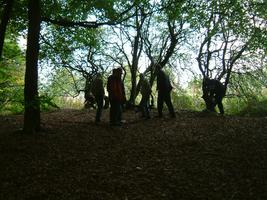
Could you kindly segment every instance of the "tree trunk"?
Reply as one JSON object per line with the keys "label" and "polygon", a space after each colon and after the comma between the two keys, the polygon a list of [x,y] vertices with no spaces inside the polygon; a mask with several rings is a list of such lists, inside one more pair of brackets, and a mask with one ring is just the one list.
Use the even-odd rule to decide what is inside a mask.
{"label": "tree trunk", "polygon": [[129,101],[128,101],[130,105],[135,105],[136,93],[136,78],[138,66],[139,58],[140,58],[140,54],[138,54],[138,51],[140,47],[140,39],[141,35],[140,30],[141,32],[141,27],[137,26],[138,27],[137,32],[137,34],[134,39],[133,53],[132,64],[130,71],[131,73],[131,88]]}
{"label": "tree trunk", "polygon": [[136,88],[137,84],[136,79],[137,71],[137,67],[136,67],[132,69],[131,72],[131,86],[130,97],[128,101],[130,104],[131,105],[135,105],[136,93]]}
{"label": "tree trunk", "polygon": [[23,130],[27,133],[35,133],[40,130],[40,104],[38,94],[38,64],[39,44],[40,24],[41,20],[40,11],[40,0],[29,0],[28,7],[28,16],[29,20],[27,41],[26,60],[25,85],[24,92],[25,107],[24,120],[24,126]]}
{"label": "tree trunk", "polygon": [[13,5],[14,0],[5,0],[4,5],[5,6],[4,9],[3,14],[1,19],[0,30],[0,61],[2,58],[2,54],[4,42],[5,34],[7,25],[10,18],[10,16]]}
{"label": "tree trunk", "polygon": [[[136,78],[138,67],[138,65],[141,54],[143,48],[143,44],[141,32],[144,24],[145,18],[146,20],[146,15],[144,15],[144,11],[141,9],[137,7],[136,6],[135,20],[136,32],[136,36],[134,37],[133,46],[132,63],[133,64],[128,67],[130,67],[131,77],[131,88],[129,101],[129,105],[135,105],[136,93],[137,83]],[[139,19],[139,15],[140,13],[140,17]]]}

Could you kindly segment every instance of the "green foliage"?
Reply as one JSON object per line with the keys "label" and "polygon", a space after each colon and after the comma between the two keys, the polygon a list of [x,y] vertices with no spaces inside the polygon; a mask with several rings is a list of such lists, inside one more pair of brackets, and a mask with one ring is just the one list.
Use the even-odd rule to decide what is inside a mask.
{"label": "green foliage", "polygon": [[23,111],[24,97],[23,87],[24,83],[24,59],[21,51],[16,43],[14,39],[9,37],[5,41],[3,52],[3,59],[0,63],[0,113],[9,113],[7,112],[16,113],[20,113]]}
{"label": "green foliage", "polygon": [[40,107],[41,111],[48,111],[54,109],[59,109],[59,105],[58,107],[56,103],[54,103],[54,99],[52,97],[44,95],[42,95],[39,97],[40,103]]}
{"label": "green foliage", "polygon": [[65,109],[80,109],[84,108],[84,103],[82,98],[63,97],[54,97],[53,100],[58,107],[58,108]]}
{"label": "green foliage", "polygon": [[246,99],[237,98],[226,99],[225,101],[226,113],[234,115],[249,116],[260,117],[267,116],[267,98],[266,96],[262,97],[256,96],[251,96],[250,98]]}
{"label": "green foliage", "polygon": [[[118,14],[128,7],[132,2],[123,0],[103,0],[81,1],[67,0],[61,1],[56,1],[46,0],[42,1],[42,5],[43,15],[47,17],[50,17],[54,19],[65,19],[77,21],[87,21],[89,16],[95,16],[99,22],[104,21],[112,20],[116,20],[122,17]],[[93,20],[88,20],[91,21]]]}
{"label": "green foliage", "polygon": [[252,116],[267,116],[267,98],[265,98],[261,100],[252,100],[248,102],[246,107],[240,112],[241,115]]}
{"label": "green foliage", "polygon": [[[199,51],[199,43],[206,32],[210,28],[211,44],[220,44],[220,37],[229,35],[239,45],[248,42],[248,49],[245,55],[234,67],[237,73],[232,75],[229,93],[243,98],[224,98],[226,113],[232,114],[265,113],[266,101],[261,95],[262,83],[266,83],[266,71],[260,61],[255,55],[260,53],[266,57],[267,41],[265,23],[261,24],[266,18],[266,1],[233,1],[229,0],[215,1],[186,0],[178,1],[173,0],[163,1],[157,1],[139,0],[135,1],[109,0],[78,1],[70,0],[43,0],[42,5],[42,16],[57,20],[67,20],[75,22],[95,21],[104,22],[116,20],[133,15],[133,10],[123,15],[119,14],[134,3],[141,8],[144,13],[149,16],[145,22],[144,34],[150,34],[152,41],[144,41],[150,45],[155,61],[160,53],[164,50],[161,44],[167,45],[167,41],[164,37],[168,32],[166,21],[176,22],[176,32],[183,33],[186,39],[179,40],[179,55],[190,53],[195,56]],[[77,108],[82,107],[82,99],[71,98],[78,95],[80,90],[84,90],[84,78],[92,69],[94,64],[98,64],[105,69],[109,69],[113,66],[104,55],[114,52],[113,64],[128,52],[115,51],[107,46],[106,41],[113,43],[115,37],[111,36],[106,26],[96,29],[89,29],[78,27],[64,27],[42,22],[40,58],[40,65],[43,69],[42,73],[46,76],[41,82],[40,96],[41,110],[47,110],[59,107],[68,107]],[[0,64],[0,112],[23,112],[24,57],[14,38],[24,33],[27,27],[27,0],[15,1],[14,8],[10,22],[8,36],[5,41],[3,60]],[[204,108],[204,103],[202,99],[201,78],[195,78],[189,85],[187,90],[179,89],[173,93],[173,101],[176,109],[187,109],[200,110]],[[131,18],[121,24],[121,32],[116,34],[121,35],[122,32],[128,32],[129,39],[134,37],[130,24],[135,18]],[[126,92],[128,97],[131,89],[131,78],[128,71],[125,81]],[[116,45],[120,43],[128,50],[133,45],[119,37],[120,41]],[[174,69],[168,68],[172,80],[177,80],[177,75],[173,73]],[[226,54],[226,59],[237,50],[241,46],[237,46]],[[216,63],[216,70],[222,70],[222,66]],[[184,59],[189,66],[193,61],[188,59]],[[219,53],[215,56],[218,62],[221,58]],[[179,31],[179,26],[184,23],[186,25]],[[178,56],[168,62],[170,63],[176,61]],[[93,60],[93,53],[98,62]],[[148,58],[144,52],[144,59]],[[214,49],[210,49],[209,54]]]}
{"label": "green foliage", "polygon": [[65,68],[61,68],[63,69],[58,69],[47,79],[43,80],[41,86],[40,85],[41,101],[41,109],[46,110],[57,108],[82,108],[83,101],[79,95],[80,92],[84,87],[83,79],[80,79],[80,77],[75,75]]}
{"label": "green foliage", "polygon": [[[234,98],[225,98],[226,106],[226,112],[230,114],[243,115],[256,115],[260,116],[262,115],[266,115],[266,96],[267,98],[266,91],[266,79],[267,75],[266,70],[266,66],[257,66],[259,67],[254,66],[255,70],[244,73],[238,74],[233,74],[231,79],[231,83],[227,93]],[[248,63],[256,65],[257,61],[255,56],[250,59]]]}
{"label": "green foliage", "polygon": [[232,97],[234,98],[225,98],[223,99],[223,103],[225,111],[226,114],[233,115],[239,115],[241,111],[242,110],[246,107],[247,103],[245,100],[237,97]]}
{"label": "green foliage", "polygon": [[180,110],[194,110],[195,108],[193,100],[189,95],[187,95],[184,93],[173,92],[172,95],[173,106],[177,109]]}

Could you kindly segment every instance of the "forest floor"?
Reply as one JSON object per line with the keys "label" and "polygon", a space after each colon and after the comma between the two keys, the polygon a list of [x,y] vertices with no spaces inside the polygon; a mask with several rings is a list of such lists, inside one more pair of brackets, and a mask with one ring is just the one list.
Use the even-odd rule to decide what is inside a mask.
{"label": "forest floor", "polygon": [[[19,199],[36,200],[48,199],[55,200],[59,199],[66,200],[87,199],[92,200],[148,200],[209,199],[228,199],[252,199],[263,200],[267,199],[267,117],[258,118],[212,115],[198,112],[178,111],[176,119],[172,119],[167,116],[148,120],[142,120],[137,112],[131,111],[122,114],[127,123],[120,127],[110,127],[108,123],[108,109],[103,112],[103,121],[99,124],[94,124],[94,117],[95,111],[81,110],[60,110],[41,114],[43,131],[36,135],[21,134],[18,130],[22,128],[23,119],[22,115],[0,116],[0,199],[7,200]],[[157,115],[154,110],[153,116]]]}

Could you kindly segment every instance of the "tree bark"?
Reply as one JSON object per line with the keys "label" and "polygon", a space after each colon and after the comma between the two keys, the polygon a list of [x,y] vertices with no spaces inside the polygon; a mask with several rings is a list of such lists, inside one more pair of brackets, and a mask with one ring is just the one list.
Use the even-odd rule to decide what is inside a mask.
{"label": "tree bark", "polygon": [[141,54],[143,48],[143,44],[141,32],[143,28],[144,23],[147,16],[146,16],[144,12],[139,6],[136,7],[135,18],[136,36],[134,37],[132,49],[132,64],[129,64],[131,76],[131,84],[130,97],[128,101],[129,105],[135,105],[136,93],[137,81],[136,74],[137,76],[138,66]]}
{"label": "tree bark", "polygon": [[7,25],[10,18],[10,16],[12,9],[14,0],[5,0],[4,5],[4,9],[3,14],[1,19],[0,30],[0,60],[2,60],[2,54],[4,42],[5,34]]}
{"label": "tree bark", "polygon": [[137,72],[136,68],[135,68],[131,70],[131,84],[130,97],[128,101],[131,105],[135,105],[136,93],[137,83],[136,78]]}
{"label": "tree bark", "polygon": [[138,64],[140,55],[139,57],[138,52],[140,45],[139,43],[141,34],[140,33],[141,27],[139,27],[139,29],[137,31],[137,35],[134,40],[133,56],[131,68],[130,70],[131,74],[131,89],[130,94],[129,103],[133,105],[135,104],[136,92],[136,79]]}
{"label": "tree bark", "polygon": [[25,107],[24,118],[24,127],[23,129],[25,133],[35,133],[40,130],[40,104],[38,94],[38,62],[39,46],[40,24],[41,20],[40,7],[40,0],[29,0],[28,7],[28,16],[29,20],[27,41],[26,60],[25,85],[24,92]]}

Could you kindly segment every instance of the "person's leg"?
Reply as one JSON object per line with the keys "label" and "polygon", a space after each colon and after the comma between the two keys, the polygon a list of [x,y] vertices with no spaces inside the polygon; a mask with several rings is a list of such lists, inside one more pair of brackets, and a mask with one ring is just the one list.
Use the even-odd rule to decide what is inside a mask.
{"label": "person's leg", "polygon": [[162,92],[158,92],[157,106],[158,112],[158,116],[161,117],[162,117],[163,103],[163,93]]}
{"label": "person's leg", "polygon": [[121,104],[117,101],[114,101],[110,102],[111,107],[110,108],[111,113],[110,116],[110,125],[114,125],[116,126],[121,125],[121,119],[122,111]]}
{"label": "person's leg", "polygon": [[115,123],[116,117],[116,102],[114,100],[110,100],[110,123],[111,125]]}
{"label": "person's leg", "polygon": [[164,97],[165,97],[164,100],[168,108],[169,112],[171,116],[171,117],[175,117],[176,116],[174,110],[173,105],[171,100],[171,96],[170,92],[167,92]]}
{"label": "person's leg", "polygon": [[103,104],[103,96],[98,96],[96,97],[95,97],[97,105],[97,108],[96,113],[95,122],[100,122],[101,114],[102,114]]}
{"label": "person's leg", "polygon": [[216,102],[218,106],[220,113],[221,114],[223,115],[224,114],[224,110],[223,106],[222,101],[223,98],[220,96],[216,96]]}
{"label": "person's leg", "polygon": [[204,96],[203,94],[202,98],[204,99],[206,106],[206,110],[211,112],[215,112],[215,108],[216,104],[214,101],[214,97],[209,94],[207,94]]}
{"label": "person's leg", "polygon": [[109,98],[106,96],[104,96],[103,100],[104,98],[104,102],[103,109],[105,109],[109,108],[109,103],[110,105]]}
{"label": "person's leg", "polygon": [[122,104],[119,102],[117,102],[116,110],[117,110],[116,124],[119,125],[121,124],[122,118],[122,109],[123,111]]}
{"label": "person's leg", "polygon": [[149,95],[148,97],[144,97],[144,111],[145,117],[146,119],[150,119],[149,106]]}
{"label": "person's leg", "polygon": [[143,96],[142,97],[142,98],[139,104],[139,107],[141,111],[141,116],[144,117],[145,117],[145,100]]}

